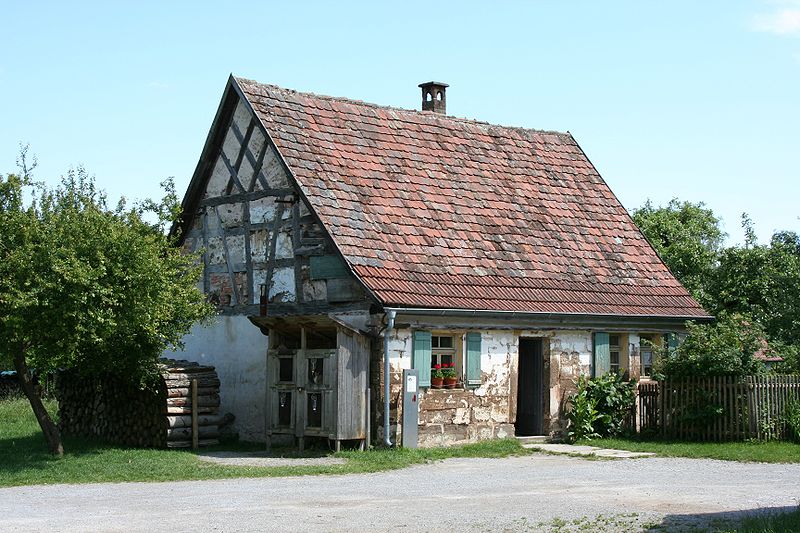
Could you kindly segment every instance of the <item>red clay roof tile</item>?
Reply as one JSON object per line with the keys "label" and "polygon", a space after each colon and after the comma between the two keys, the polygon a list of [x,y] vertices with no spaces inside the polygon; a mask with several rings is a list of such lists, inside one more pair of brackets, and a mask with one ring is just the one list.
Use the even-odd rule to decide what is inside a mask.
{"label": "red clay roof tile", "polygon": [[396,109],[343,99],[300,93],[239,78],[235,80],[272,137],[303,192],[360,280],[386,305],[527,312],[603,314],[633,316],[702,317],[709,316],[667,269],[570,134],[499,126],[432,113]]}

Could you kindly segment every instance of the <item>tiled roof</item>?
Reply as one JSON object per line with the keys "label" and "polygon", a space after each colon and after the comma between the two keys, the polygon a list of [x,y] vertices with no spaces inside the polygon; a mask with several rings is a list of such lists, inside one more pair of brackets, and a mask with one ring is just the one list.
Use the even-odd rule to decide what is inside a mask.
{"label": "tiled roof", "polygon": [[242,79],[235,79],[272,138],[310,203],[359,277],[385,306],[638,316],[696,317],[708,316],[667,269],[570,134],[499,126],[437,114],[383,107],[356,101],[301,93]]}

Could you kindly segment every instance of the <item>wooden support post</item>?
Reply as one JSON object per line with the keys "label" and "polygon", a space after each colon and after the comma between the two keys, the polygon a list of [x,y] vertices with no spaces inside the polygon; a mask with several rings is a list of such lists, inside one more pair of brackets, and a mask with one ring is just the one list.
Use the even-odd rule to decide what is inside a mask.
{"label": "wooden support post", "polygon": [[192,449],[199,449],[199,439],[198,416],[198,384],[197,379],[191,379],[191,414],[192,418],[191,420],[192,428],[191,426],[192,434]]}
{"label": "wooden support post", "polygon": [[363,448],[365,450],[369,450],[371,443],[371,390],[369,386],[366,389],[365,411],[366,409],[365,426],[366,424],[365,433],[365,438]]}

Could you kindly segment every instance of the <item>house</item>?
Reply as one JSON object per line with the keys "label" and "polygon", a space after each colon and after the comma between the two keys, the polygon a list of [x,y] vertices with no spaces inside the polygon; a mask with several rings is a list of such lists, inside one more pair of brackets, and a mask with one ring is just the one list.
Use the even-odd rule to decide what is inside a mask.
{"label": "house", "polygon": [[[446,83],[422,83],[422,112],[298,92],[231,76],[183,202],[184,217],[177,227],[186,250],[204,250],[202,288],[221,310],[213,327],[196,326],[179,356],[215,365],[221,378],[222,410],[234,412],[243,439],[320,436],[339,441],[365,438],[367,431],[386,442],[396,442],[402,431],[398,402],[403,368],[419,370],[419,444],[431,446],[508,436],[558,434],[564,427],[564,403],[578,375],[620,370],[636,378],[651,371],[653,347],[682,332],[685,321],[710,318],[660,260],[571,134],[500,126],[446,115]],[[437,364],[454,368],[459,379],[456,389],[434,389],[429,376]]]}

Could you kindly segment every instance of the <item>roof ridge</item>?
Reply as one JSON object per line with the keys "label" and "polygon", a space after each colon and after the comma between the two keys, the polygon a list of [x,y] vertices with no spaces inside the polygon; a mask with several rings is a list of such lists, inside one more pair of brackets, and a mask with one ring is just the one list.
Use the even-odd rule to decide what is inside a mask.
{"label": "roof ridge", "polygon": [[287,88],[272,84],[265,83],[255,80],[234,75],[233,78],[238,82],[243,82],[287,93],[308,97],[351,104],[356,105],[411,114],[418,116],[429,116],[435,118],[476,125],[543,134],[553,134],[568,137],[574,142],[574,138],[569,131],[564,131],[530,128],[519,126],[512,126],[492,123],[480,120],[437,113],[430,111],[424,111],[379,104],[350,98],[326,95]]}

